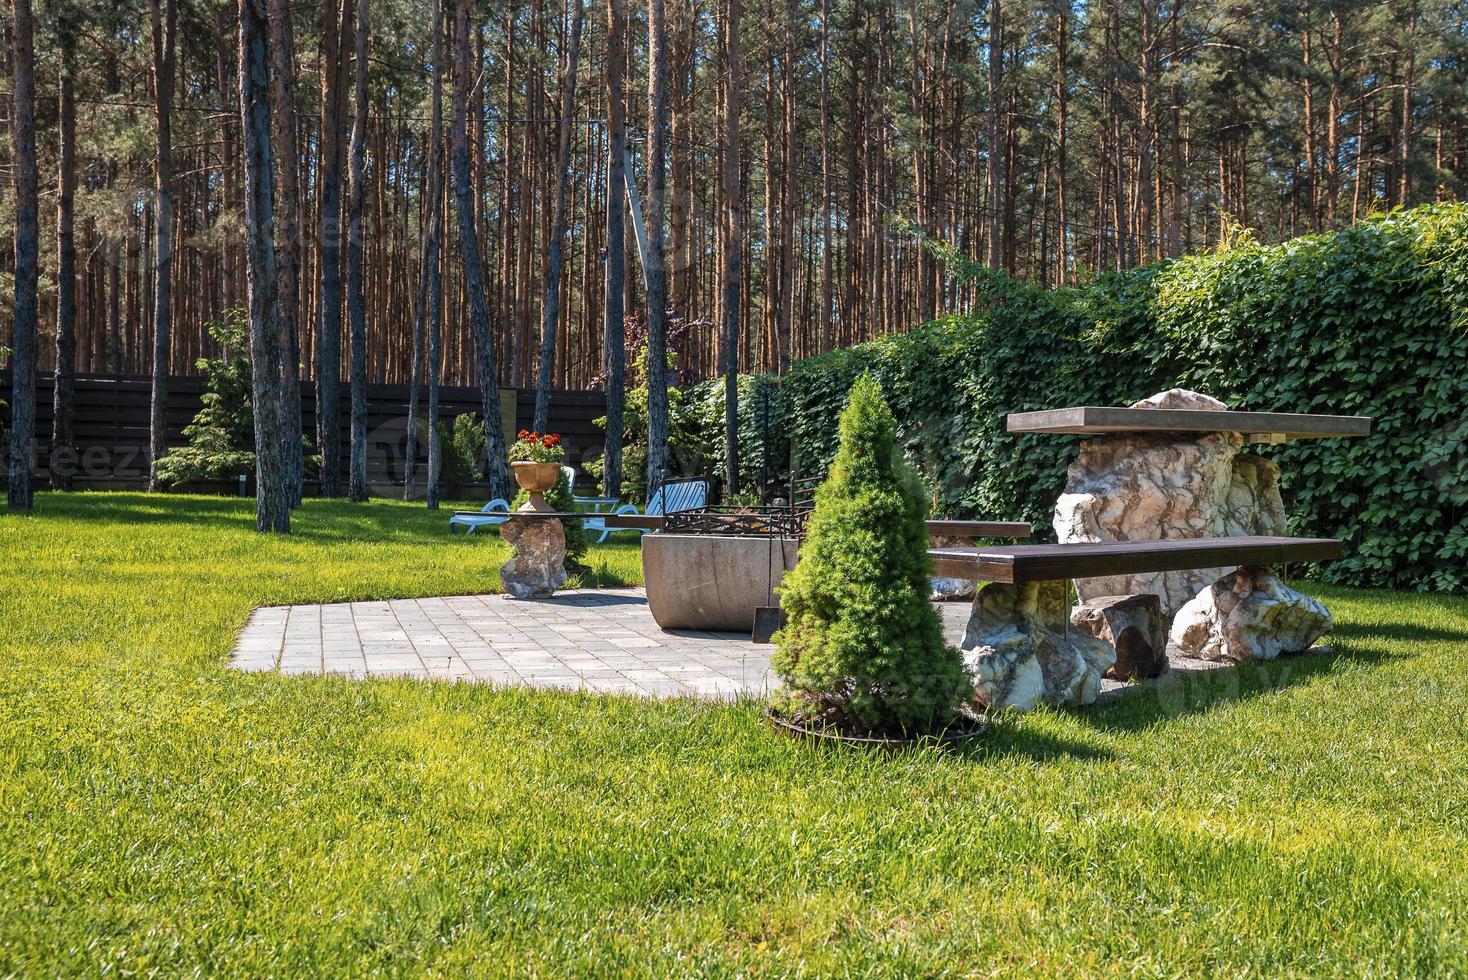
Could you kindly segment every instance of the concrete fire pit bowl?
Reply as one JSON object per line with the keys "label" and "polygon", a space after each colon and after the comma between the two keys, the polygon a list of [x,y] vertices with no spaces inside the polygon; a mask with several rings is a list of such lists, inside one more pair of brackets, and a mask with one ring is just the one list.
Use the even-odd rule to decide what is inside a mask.
{"label": "concrete fire pit bowl", "polygon": [[654,533],[643,535],[641,543],[644,574],[649,609],[658,626],[666,630],[678,629],[750,633],[753,627],[756,607],[778,605],[773,590],[779,585],[785,572],[794,567],[798,549],[797,540],[766,537]]}

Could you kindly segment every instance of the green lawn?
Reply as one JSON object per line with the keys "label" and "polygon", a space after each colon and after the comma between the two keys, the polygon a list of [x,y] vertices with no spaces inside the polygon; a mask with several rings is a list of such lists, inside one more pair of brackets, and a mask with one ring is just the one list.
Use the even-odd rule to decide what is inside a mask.
{"label": "green lawn", "polygon": [[[1335,654],[1219,673],[1186,688],[1136,692],[1100,708],[1013,717],[967,752],[886,755],[812,750],[768,732],[758,707],[492,690],[470,685],[242,675],[225,668],[234,633],[254,605],[491,591],[506,551],[496,537],[449,540],[440,516],[397,503],[305,505],[288,540],[254,535],[252,502],[216,498],[41,494],[33,517],[0,517],[0,974],[117,973],[731,973],[1463,973],[1468,956],[1468,600],[1315,587],[1339,619]],[[601,582],[637,579],[634,542],[591,551]]]}

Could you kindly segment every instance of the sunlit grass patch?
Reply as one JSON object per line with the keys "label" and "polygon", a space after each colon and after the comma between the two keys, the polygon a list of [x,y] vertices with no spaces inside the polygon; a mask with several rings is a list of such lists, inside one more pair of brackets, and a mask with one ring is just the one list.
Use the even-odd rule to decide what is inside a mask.
{"label": "sunlit grass patch", "polygon": [[[1468,962],[1468,601],[1314,586],[1339,618],[1334,654],[1224,671],[1176,688],[1140,689],[1104,706],[1008,718],[968,749],[887,755],[815,750],[771,733],[756,703],[667,702],[411,681],[241,674],[226,667],[235,633],[255,605],[493,592],[507,550],[494,534],[448,537],[446,515],[395,502],[305,504],[288,540],[255,535],[251,502],[225,498],[42,494],[34,515],[0,521],[0,972],[35,975],[113,970],[267,974],[392,972],[871,973],[1462,973]],[[636,540],[590,549],[599,583],[634,584],[641,574]]]}

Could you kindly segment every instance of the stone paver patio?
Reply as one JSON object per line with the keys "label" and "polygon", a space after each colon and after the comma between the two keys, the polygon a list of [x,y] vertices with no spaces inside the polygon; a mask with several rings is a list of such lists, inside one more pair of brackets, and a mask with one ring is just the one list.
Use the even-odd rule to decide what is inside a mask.
{"label": "stone paver patio", "polygon": [[[779,683],[768,667],[773,646],[752,644],[746,634],[685,631],[663,632],[653,621],[642,589],[567,590],[545,600],[517,600],[501,595],[463,596],[256,608],[233,648],[232,666],[245,671],[278,671],[283,674],[337,674],[355,678],[402,676],[434,680],[483,682],[498,685],[663,697],[692,696],[714,699],[762,696]],[[961,640],[971,608],[968,602],[939,602],[946,638],[955,646]],[[1222,666],[1199,661],[1174,662],[1174,673]],[[1107,680],[1103,690],[1124,689],[1125,685]]]}

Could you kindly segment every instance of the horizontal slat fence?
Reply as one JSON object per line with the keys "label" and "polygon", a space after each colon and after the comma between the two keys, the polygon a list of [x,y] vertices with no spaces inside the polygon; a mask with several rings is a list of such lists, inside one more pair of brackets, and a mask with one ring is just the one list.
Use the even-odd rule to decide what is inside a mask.
{"label": "horizontal slat fence", "polygon": [[[147,486],[150,380],[142,375],[78,375],[75,384],[76,489],[135,489]],[[375,492],[384,493],[402,482],[405,458],[409,386],[400,384],[368,384],[368,473]],[[569,462],[577,466],[602,455],[604,434],[594,420],[605,415],[605,397],[602,391],[553,391],[549,429],[562,435]],[[167,418],[169,447],[186,445],[183,431],[201,408],[205,385],[203,378],[179,377],[170,379]],[[44,487],[49,479],[53,392],[52,377],[37,379],[35,462],[38,486]],[[519,429],[532,426],[535,391],[501,389],[502,418],[509,441]],[[440,388],[440,416],[446,422],[463,413],[480,413],[480,389],[467,387]],[[343,383],[340,402],[343,489],[346,485],[350,420],[349,390]],[[302,383],[303,427],[315,444],[316,400],[313,383]],[[212,483],[183,489],[237,493],[238,487]],[[8,373],[0,375],[0,400],[9,400],[11,385]],[[419,483],[423,480],[426,442],[420,443]],[[420,395],[420,415],[426,412],[426,393]],[[8,405],[0,414],[8,427],[10,412]],[[314,480],[306,486],[308,496],[317,490]],[[0,450],[0,456],[8,457],[8,441]],[[0,466],[0,484],[4,479],[4,468]]]}

